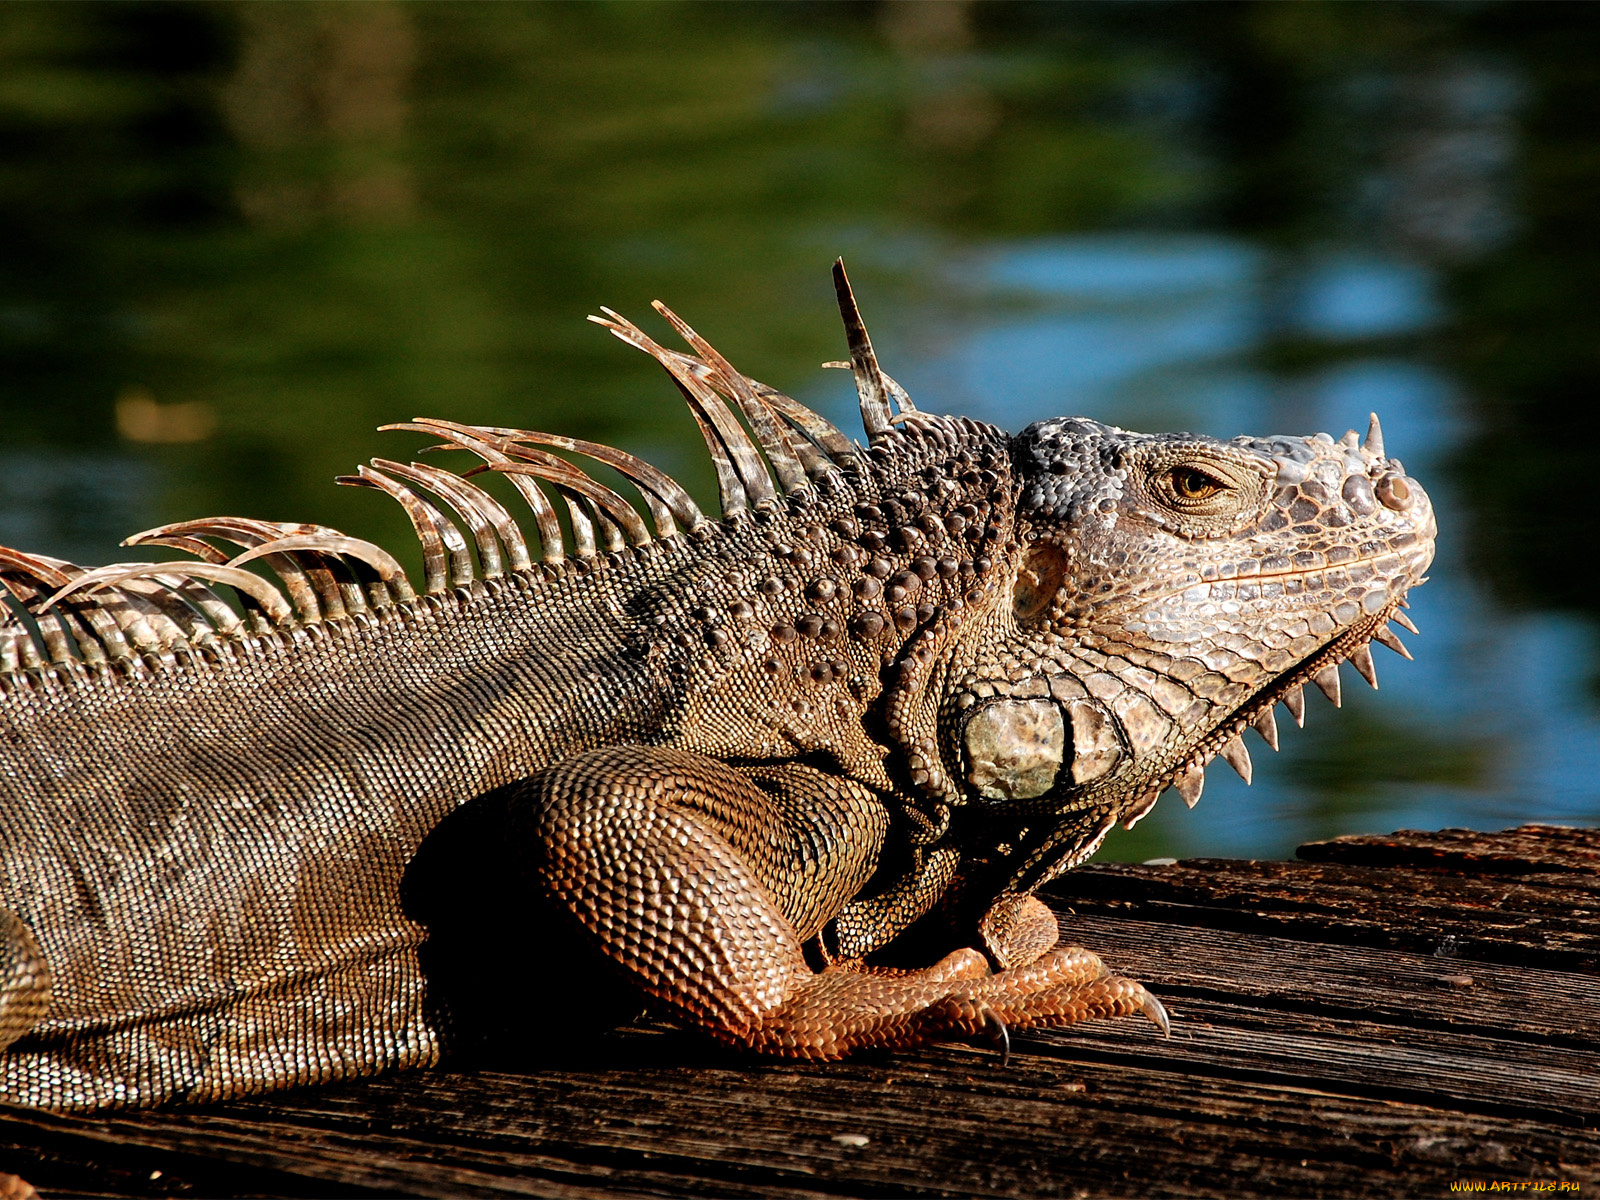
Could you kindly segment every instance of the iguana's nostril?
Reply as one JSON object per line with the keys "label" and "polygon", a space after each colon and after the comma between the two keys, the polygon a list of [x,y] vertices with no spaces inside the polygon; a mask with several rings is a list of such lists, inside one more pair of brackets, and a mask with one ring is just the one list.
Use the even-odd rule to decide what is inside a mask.
{"label": "iguana's nostril", "polygon": [[1389,474],[1379,480],[1375,490],[1376,497],[1385,507],[1398,512],[1409,511],[1414,501],[1414,487],[1403,475]]}

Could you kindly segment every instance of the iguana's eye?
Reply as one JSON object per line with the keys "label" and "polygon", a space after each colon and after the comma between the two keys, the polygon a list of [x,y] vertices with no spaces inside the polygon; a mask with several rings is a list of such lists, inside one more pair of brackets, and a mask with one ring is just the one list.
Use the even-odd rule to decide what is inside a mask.
{"label": "iguana's eye", "polygon": [[1181,501],[1197,502],[1207,500],[1226,489],[1227,485],[1213,476],[1192,466],[1178,466],[1169,471],[1169,479],[1174,495]]}
{"label": "iguana's eye", "polygon": [[1150,515],[1166,527],[1186,537],[1226,536],[1265,504],[1269,479],[1264,456],[1253,456],[1223,444],[1156,443],[1131,456],[1126,486],[1131,499],[1149,506]]}

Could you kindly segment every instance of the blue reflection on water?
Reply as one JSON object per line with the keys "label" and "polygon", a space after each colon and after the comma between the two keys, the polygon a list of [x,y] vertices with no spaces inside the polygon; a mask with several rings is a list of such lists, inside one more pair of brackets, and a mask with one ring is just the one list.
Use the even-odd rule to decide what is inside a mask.
{"label": "blue reflection on water", "polygon": [[1490,715],[1509,744],[1503,772],[1514,788],[1492,797],[1493,811],[1506,816],[1521,816],[1526,810],[1525,796],[1536,797],[1544,818],[1557,821],[1593,821],[1596,810],[1593,782],[1600,777],[1600,724],[1586,700],[1586,672],[1593,655],[1593,631],[1577,619],[1549,614],[1541,614],[1499,624],[1489,649],[1496,687]]}
{"label": "blue reflection on water", "polygon": [[1224,238],[1189,235],[1166,236],[1143,234],[1137,235],[1083,237],[1031,243],[996,253],[988,264],[987,279],[989,286],[1018,289],[1035,295],[1060,297],[1070,301],[1100,302],[1151,301],[1164,304],[1184,295],[1235,291],[1249,285],[1261,255],[1250,245]]}
{"label": "blue reflection on water", "polygon": [[1296,322],[1307,332],[1330,338],[1380,337],[1416,331],[1436,322],[1441,315],[1428,272],[1418,265],[1373,257],[1339,257],[1319,263],[1305,278]]}
{"label": "blue reflection on water", "polygon": [[1260,255],[1246,244],[1219,238],[1141,236],[1054,240],[1001,250],[981,270],[975,286],[992,294],[997,312],[1016,305],[1021,313],[979,326],[918,367],[933,393],[958,388],[965,412],[1012,427],[1061,413],[1064,397],[1073,409],[1116,421],[1140,385],[1179,365],[1187,369],[1248,351],[1258,337],[1259,310],[1252,293]]}

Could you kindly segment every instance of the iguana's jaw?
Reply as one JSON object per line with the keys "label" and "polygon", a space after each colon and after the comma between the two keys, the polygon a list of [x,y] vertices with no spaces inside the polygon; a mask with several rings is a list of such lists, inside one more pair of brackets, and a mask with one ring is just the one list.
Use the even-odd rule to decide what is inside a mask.
{"label": "iguana's jaw", "polygon": [[987,825],[1013,830],[1014,844],[996,847],[1014,866],[1012,889],[1026,891],[1088,856],[1115,823],[1136,824],[1171,786],[1192,806],[1199,798],[1205,765],[1219,754],[1248,780],[1252,769],[1240,735],[1251,725],[1276,749],[1273,707],[1282,701],[1299,722],[1304,684],[1313,681],[1338,704],[1337,664],[1347,660],[1376,685],[1368,644],[1375,639],[1405,654],[1387,622],[1409,624],[1399,610],[1432,559],[1435,525],[1428,496],[1384,451],[1376,420],[1368,437],[1242,439],[1226,443],[1183,435],[1154,438],[1070,419],[1032,427],[1017,439],[1022,495],[1014,608],[1002,653],[982,657],[1005,668],[975,667],[957,680],[944,708],[945,742],[969,809],[984,812]]}

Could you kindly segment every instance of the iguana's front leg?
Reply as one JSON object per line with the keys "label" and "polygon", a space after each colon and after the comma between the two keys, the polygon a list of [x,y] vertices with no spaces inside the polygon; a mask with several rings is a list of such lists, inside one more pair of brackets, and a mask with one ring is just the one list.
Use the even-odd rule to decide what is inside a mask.
{"label": "iguana's front leg", "polygon": [[868,789],[803,765],[738,769],[689,752],[626,745],[576,756],[536,776],[513,803],[511,830],[528,847],[530,882],[556,899],[639,987],[721,1040],[778,1055],[828,1059],[868,1046],[908,1046],[951,1035],[980,1035],[997,1027],[1060,1024],[1151,1009],[1153,1003],[1139,984],[1107,974],[1094,954],[1059,946],[1033,961],[992,975],[978,949],[960,949],[926,971],[884,972],[846,968],[814,971],[802,947],[869,880],[888,829],[888,814]]}

